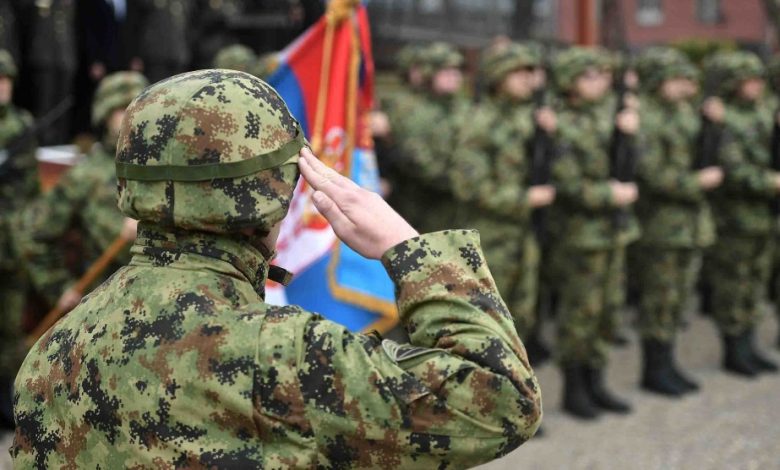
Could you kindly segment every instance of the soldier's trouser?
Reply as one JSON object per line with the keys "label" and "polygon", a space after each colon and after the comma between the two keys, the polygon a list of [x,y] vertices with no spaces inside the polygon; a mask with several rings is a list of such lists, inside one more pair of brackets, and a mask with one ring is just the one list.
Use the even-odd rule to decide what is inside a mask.
{"label": "soldier's trouser", "polygon": [[616,247],[611,249],[599,250],[557,249],[554,254],[558,279],[559,304],[557,353],[559,362],[563,365],[585,365],[595,368],[601,368],[606,365],[608,345],[604,333],[612,330],[614,319],[610,316],[623,305],[624,299],[624,279],[623,268],[625,247]]}
{"label": "soldier's trouser", "polygon": [[535,308],[538,291],[540,250],[534,236],[529,233],[520,239],[513,237],[493,237],[486,235],[483,239],[482,247],[489,267],[500,293],[513,317],[518,335],[524,339],[530,334],[534,325],[535,315]]}
{"label": "soldier's trouser", "polygon": [[740,335],[757,324],[761,314],[761,303],[764,299],[771,269],[774,240],[773,236],[735,236],[721,235],[714,247],[709,250],[706,261],[707,275],[712,288],[713,304],[713,315],[722,333],[729,335]]}
{"label": "soldier's trouser", "polygon": [[603,339],[609,342],[615,338],[619,330],[622,323],[622,315],[626,300],[626,250],[624,246],[623,248],[610,251],[610,259],[608,264],[607,289],[605,308],[605,315],[600,327],[600,333]]}
{"label": "soldier's trouser", "polygon": [[640,295],[639,308],[639,330],[643,339],[648,340],[652,339],[662,342],[672,342],[680,325],[696,278],[697,266],[695,250],[683,248],[677,249],[647,246],[637,246],[631,250],[636,250],[635,257],[636,265],[631,265],[631,274],[635,276]]}

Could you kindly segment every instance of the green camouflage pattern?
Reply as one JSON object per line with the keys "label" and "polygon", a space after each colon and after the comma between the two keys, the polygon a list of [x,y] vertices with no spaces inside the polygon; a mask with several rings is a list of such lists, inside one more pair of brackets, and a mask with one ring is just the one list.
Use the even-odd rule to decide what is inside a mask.
{"label": "green camouflage pattern", "polygon": [[704,265],[707,278],[712,288],[712,313],[721,333],[733,336],[739,335],[757,326],[760,322],[763,311],[763,303],[766,299],[775,247],[774,235],[748,235],[719,233],[718,241],[708,253]]}
{"label": "green camouflage pattern", "polygon": [[764,65],[759,57],[753,53],[745,51],[718,52],[706,60],[704,66],[704,77],[716,77],[716,93],[725,97],[731,97],[737,90],[742,81],[753,78],[764,78],[766,73]]}
{"label": "green camouflage pattern", "polygon": [[395,57],[396,69],[404,80],[408,73],[413,67],[421,65],[422,61],[422,57],[424,50],[423,46],[416,44],[410,44],[401,48]]}
{"label": "green camouflage pattern", "polygon": [[[123,225],[124,218],[117,208],[116,196],[117,180],[115,174],[113,152],[97,143],[88,156],[64,174],[53,188],[28,205],[18,216],[16,223],[18,228],[14,235],[14,246],[25,262],[33,285],[38,293],[54,306],[65,290],[75,284],[77,277],[66,267],[62,244],[63,237],[71,230],[77,230],[83,247],[81,270],[87,269],[112,243],[119,235]],[[120,266],[129,260],[129,250],[126,250],[106,272],[104,279]]]}
{"label": "green camouflage pattern", "polygon": [[256,77],[266,81],[279,67],[279,52],[269,52],[258,57],[254,65],[249,72]]}
{"label": "green camouflage pattern", "polygon": [[493,47],[486,50],[482,58],[480,65],[480,73],[484,79],[485,85],[491,88],[499,85],[504,78],[512,72],[524,68],[534,68],[542,65],[542,59],[538,49],[529,45],[525,45],[516,43],[512,43],[503,47]]}
{"label": "green camouflage pattern", "polygon": [[691,63],[683,53],[676,49],[669,47],[652,47],[643,52],[636,60],[636,69],[640,79],[641,87],[648,92],[655,92],[662,85],[664,81],[676,78],[686,78],[696,80],[699,78],[699,73],[695,66]]}
{"label": "green camouflage pattern", "polygon": [[98,127],[104,125],[106,120],[114,110],[126,108],[132,101],[144,88],[148,86],[148,82],[144,76],[136,72],[118,72],[107,76],[101,81],[96,91],[93,99],[92,112],[92,120],[93,126]]}
{"label": "green camouflage pattern", "polygon": [[217,69],[223,69],[234,70],[244,72],[252,72],[258,58],[252,49],[246,46],[239,44],[234,44],[220,49],[214,59],[213,67]]}
{"label": "green camouflage pattern", "polygon": [[12,55],[9,51],[4,49],[0,49],[0,76],[8,77],[15,80],[18,74],[18,70],[15,62]]}
{"label": "green camouflage pattern", "polygon": [[697,141],[701,126],[698,111],[689,102],[673,103],[667,102],[658,94],[643,94],[640,99],[642,112],[642,126],[639,138],[639,146],[642,150],[642,157],[638,163],[637,178],[641,196],[635,208],[642,228],[641,244],[659,248],[703,248],[714,244],[715,230],[712,212],[704,190],[700,187],[694,166]]}
{"label": "green camouflage pattern", "polygon": [[550,227],[555,243],[588,250],[598,250],[609,249],[617,245],[625,245],[639,239],[639,225],[631,209],[625,227],[618,227],[615,222],[616,208],[613,204],[609,185],[610,175],[610,164],[609,149],[614,127],[614,112],[616,105],[612,97],[596,103],[573,104],[569,101],[562,102],[558,110],[558,130],[556,137],[558,148],[558,156],[552,166],[552,181],[557,189],[556,203],[550,210]]}
{"label": "green camouflage pattern", "polygon": [[132,262],[90,295],[34,345],[16,380],[16,434],[11,452],[16,468],[140,468],[144,467],[253,468],[467,468],[509,453],[535,433],[542,415],[539,386],[482,255],[475,231],[440,232],[405,241],[387,252],[382,261],[395,284],[400,317],[412,341],[404,346],[374,335],[353,334],[336,324],[294,306],[276,307],[263,303],[262,291],[268,266],[265,255],[243,240],[229,235],[175,231],[141,222]]}
{"label": "green camouflage pattern", "polygon": [[15,213],[37,196],[39,190],[37,162],[35,156],[37,146],[34,137],[30,133],[33,123],[33,118],[29,113],[12,105],[0,106],[0,379],[14,377],[26,351],[22,343],[21,322],[28,285],[25,272],[12,246],[12,237],[17,228],[13,221]]}
{"label": "green camouflage pattern", "polygon": [[[120,135],[116,163],[148,170],[160,167],[165,179],[151,181],[130,177],[119,177],[119,209],[130,218],[152,222],[168,227],[227,233],[250,227],[269,232],[286,214],[298,176],[297,162],[300,145],[288,152],[281,164],[235,177],[221,177],[217,174],[232,165],[248,161],[263,164],[269,155],[282,151],[296,139],[303,140],[300,127],[277,92],[262,80],[243,72],[222,70],[204,70],[178,75],[149,87],[129,105]],[[196,181],[185,181],[182,173],[193,169],[200,171],[213,171],[216,177],[207,175]]]}
{"label": "green camouflage pattern", "polygon": [[644,340],[654,340],[664,343],[672,343],[684,321],[684,313],[694,288],[698,273],[697,252],[694,248],[680,248],[648,247],[640,243],[631,248],[629,275],[635,277],[634,281],[640,290],[638,327],[640,335]]}
{"label": "green camouflage pattern", "polygon": [[625,247],[621,246],[600,250],[584,250],[562,245],[552,245],[551,261],[555,266],[555,283],[559,297],[558,314],[558,338],[555,352],[557,361],[563,366],[584,365],[597,369],[604,368],[608,360],[609,342],[615,335],[620,311],[625,303]]}
{"label": "green camouflage pattern", "polygon": [[614,58],[606,51],[600,48],[576,47],[572,47],[556,55],[553,65],[553,73],[556,85],[559,91],[566,93],[571,91],[575,84],[578,77],[584,73],[587,69],[593,67],[601,69],[614,69]]}
{"label": "green camouflage pattern", "polygon": [[425,47],[420,54],[421,69],[423,77],[427,80],[431,80],[438,71],[449,68],[459,68],[464,66],[464,57],[455,47],[449,44],[441,42],[435,42]]}
{"label": "green camouflage pattern", "polygon": [[391,124],[393,144],[396,148],[392,174],[390,180],[393,185],[393,193],[389,199],[391,205],[421,233],[442,230],[452,226],[458,211],[458,206],[453,195],[449,175],[457,142],[458,129],[462,127],[461,122],[468,116],[469,104],[460,96],[436,96],[429,91],[419,91],[396,97],[392,106],[387,112]]}
{"label": "green camouflage pattern", "polygon": [[481,235],[482,246],[499,290],[513,315],[518,332],[523,338],[529,334],[533,326],[539,274],[540,251],[531,226],[531,209],[527,196],[531,175],[529,150],[535,131],[534,113],[536,108],[531,101],[517,102],[505,98],[489,97],[470,113],[467,123],[463,127],[453,158],[451,177],[454,194],[459,202],[458,225],[478,229]]}

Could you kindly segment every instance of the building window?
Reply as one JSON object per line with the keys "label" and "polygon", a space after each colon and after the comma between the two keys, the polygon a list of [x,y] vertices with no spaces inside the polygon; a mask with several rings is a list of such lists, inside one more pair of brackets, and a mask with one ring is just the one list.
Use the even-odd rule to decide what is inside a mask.
{"label": "building window", "polygon": [[721,0],[697,0],[697,17],[700,22],[706,24],[717,24],[723,22],[724,18]]}
{"label": "building window", "polygon": [[662,0],[638,0],[637,10],[636,15],[637,23],[642,26],[656,26],[661,24],[664,19],[662,4]]}

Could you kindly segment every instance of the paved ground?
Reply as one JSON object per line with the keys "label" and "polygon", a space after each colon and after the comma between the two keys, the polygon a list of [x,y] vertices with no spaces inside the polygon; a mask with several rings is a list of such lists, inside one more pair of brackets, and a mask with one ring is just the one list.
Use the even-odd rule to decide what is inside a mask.
{"label": "paved ground", "polygon": [[[545,405],[544,437],[533,440],[500,461],[481,467],[481,470],[550,469],[584,470],[705,469],[780,469],[780,375],[766,376],[754,381],[738,379],[719,372],[719,343],[710,322],[697,316],[680,340],[681,361],[705,386],[702,393],[679,400],[661,398],[642,392],[637,388],[639,357],[636,337],[629,348],[615,350],[612,355],[609,376],[611,384],[635,404],[635,413],[627,417],[608,416],[588,425],[571,419],[559,413],[560,381],[559,373],[551,365],[537,369],[543,389]],[[761,340],[767,350],[773,345],[777,326],[774,316],[768,316],[761,328]],[[0,470],[11,469],[5,450],[0,453]],[[10,446],[10,436],[0,436],[0,450]]]}

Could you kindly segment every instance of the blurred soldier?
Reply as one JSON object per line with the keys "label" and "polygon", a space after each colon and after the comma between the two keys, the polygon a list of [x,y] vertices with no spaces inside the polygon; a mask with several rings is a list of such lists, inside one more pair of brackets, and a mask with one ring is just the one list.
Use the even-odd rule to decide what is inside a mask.
{"label": "blurred soldier", "polygon": [[137,31],[133,43],[129,46],[133,57],[132,64],[134,70],[143,71],[146,77],[153,83],[186,70],[189,66],[191,58],[190,44],[191,34],[189,27],[194,11],[194,0],[128,0],[128,21],[131,31]]}
{"label": "blurred soldier", "polygon": [[[765,111],[773,116],[774,122],[774,128],[772,138],[772,145],[771,149],[773,153],[771,156],[773,162],[780,163],[780,56],[775,56],[768,65],[768,70],[769,84],[773,93],[772,95],[763,101],[765,107]],[[775,313],[780,319],[780,212],[776,207],[780,207],[780,203],[775,203],[775,245],[771,281],[769,286],[771,297],[775,305]],[[780,348],[780,329],[778,329],[777,342],[777,347]]]}
{"label": "blurred soldier", "polygon": [[[120,125],[127,105],[147,84],[145,78],[136,72],[119,72],[108,76],[101,82],[93,102],[93,124],[102,138],[101,143],[95,145],[87,159],[66,173],[52,190],[43,195],[20,214],[20,228],[15,241],[19,251],[27,262],[31,279],[38,293],[44,296],[51,306],[55,305],[65,311],[72,309],[81,299],[81,294],[71,288],[76,281],[65,265],[63,252],[58,248],[63,237],[70,229],[76,228],[81,237],[85,252],[82,266],[85,270],[121,233],[133,230],[133,222],[123,218],[116,206],[116,176],[114,166],[114,158]],[[114,267],[113,271],[129,259],[127,251]]]}
{"label": "blurred soldier", "polygon": [[452,171],[453,191],[460,203],[458,225],[480,230],[482,246],[498,288],[514,318],[518,334],[525,340],[534,326],[534,309],[537,297],[540,253],[531,222],[532,209],[548,206],[553,202],[555,191],[551,185],[533,185],[533,164],[530,153],[537,123],[551,133],[555,131],[555,115],[549,108],[537,111],[533,98],[538,79],[535,69],[540,65],[541,59],[531,48],[517,44],[490,47],[486,52],[481,65],[482,82],[486,88],[486,95],[477,107],[471,111],[456,146]]}
{"label": "blurred soldier", "polygon": [[[257,78],[240,72],[205,70],[181,75],[147,89],[128,109],[117,154],[120,210],[141,223],[131,263],[90,295],[36,344],[17,377],[16,435],[12,452],[16,469],[46,467],[369,468],[467,468],[506,454],[533,435],[541,418],[540,392],[509,314],[494,285],[474,231],[447,231],[420,236],[376,194],[361,188],[317,160],[305,146],[303,132],[275,91]],[[282,281],[290,275],[271,263],[281,222],[290,204],[300,171],[315,191],[312,201],[344,242],[368,259],[381,259],[396,287],[400,317],[413,342],[405,346],[373,335],[360,335],[295,306],[276,307],[263,302],[266,278]],[[234,149],[248,149],[249,159]]]}
{"label": "blurred soldier", "polygon": [[391,112],[390,127],[398,152],[393,161],[395,181],[400,181],[402,186],[395,186],[392,200],[401,214],[421,232],[432,232],[451,226],[456,217],[457,209],[449,179],[452,154],[455,150],[457,131],[460,127],[460,120],[466,116],[469,104],[462,96],[463,73],[461,69],[464,63],[463,57],[453,46],[443,43],[434,43],[421,52],[421,63],[420,70],[423,83],[419,91],[406,98],[397,100]]}
{"label": "blurred soldier", "polygon": [[564,376],[564,410],[576,416],[588,419],[596,418],[600,409],[623,413],[629,412],[631,407],[607,390],[604,378],[608,346],[603,330],[624,303],[624,252],[627,244],[638,238],[638,224],[629,210],[625,226],[617,223],[618,210],[628,211],[639,195],[636,185],[611,179],[609,150],[611,137],[616,124],[626,135],[636,134],[639,125],[637,113],[632,110],[622,111],[613,122],[614,110],[605,109],[604,101],[610,92],[611,82],[605,72],[613,63],[599,50],[575,47],[559,54],[555,66],[555,78],[563,96],[558,117],[558,135],[559,156],[553,164],[552,175],[558,196],[549,216],[553,238],[552,259],[560,297],[559,314],[559,339],[556,346]]}
{"label": "blurred soldier", "polygon": [[260,55],[256,60],[254,65],[250,71],[251,74],[263,80],[267,80],[279,67],[279,52],[270,52]]}
{"label": "blurred soldier", "polygon": [[25,353],[22,343],[21,321],[27,288],[25,275],[10,246],[10,235],[14,227],[10,221],[13,213],[33,199],[38,192],[38,175],[35,154],[36,146],[33,132],[33,117],[27,112],[15,107],[12,103],[14,81],[17,76],[17,68],[10,53],[0,49],[0,428],[12,428],[11,401],[11,385]]}
{"label": "blurred soldier", "polygon": [[256,68],[257,57],[253,51],[248,47],[240,44],[233,44],[222,49],[218,52],[214,59],[213,67],[220,69],[227,69],[251,73]]}
{"label": "blurred soldier", "polygon": [[[24,13],[24,27],[22,31],[25,36],[24,41],[25,58],[30,71],[31,87],[34,105],[32,110],[34,115],[39,118],[44,115],[73,94],[74,80],[77,63],[77,56],[75,14],[76,4],[75,0],[20,0]],[[70,119],[62,119],[42,130],[40,137],[41,143],[48,145],[65,143],[69,137]]]}
{"label": "blurred soldier", "polygon": [[642,124],[640,144],[643,151],[638,170],[639,187],[643,197],[637,202],[637,212],[642,228],[642,239],[630,249],[630,276],[639,290],[639,327],[643,345],[643,363],[642,388],[672,397],[699,389],[698,385],[680,372],[675,364],[674,341],[697,276],[696,263],[699,251],[713,244],[715,237],[714,223],[706,194],[720,185],[723,179],[723,172],[719,167],[697,168],[695,148],[700,129],[699,114],[691,102],[697,93],[698,71],[679,51],[669,48],[653,48],[642,54],[637,63],[643,90],[641,98]]}
{"label": "blurred soldier", "polygon": [[727,371],[752,378],[762,371],[777,371],[777,366],[758,352],[754,344],[754,330],[759,320],[771,269],[776,223],[771,210],[771,202],[778,197],[780,189],[780,173],[772,169],[772,160],[769,152],[774,121],[772,113],[767,112],[762,104],[765,88],[765,69],[759,58],[751,52],[722,53],[711,61],[711,65],[720,78],[719,92],[726,106],[724,127],[733,142],[721,157],[725,173],[724,185],[713,194],[713,205],[718,235],[718,240],[709,253],[706,261],[713,293],[713,314],[724,340],[725,351],[724,366]]}

